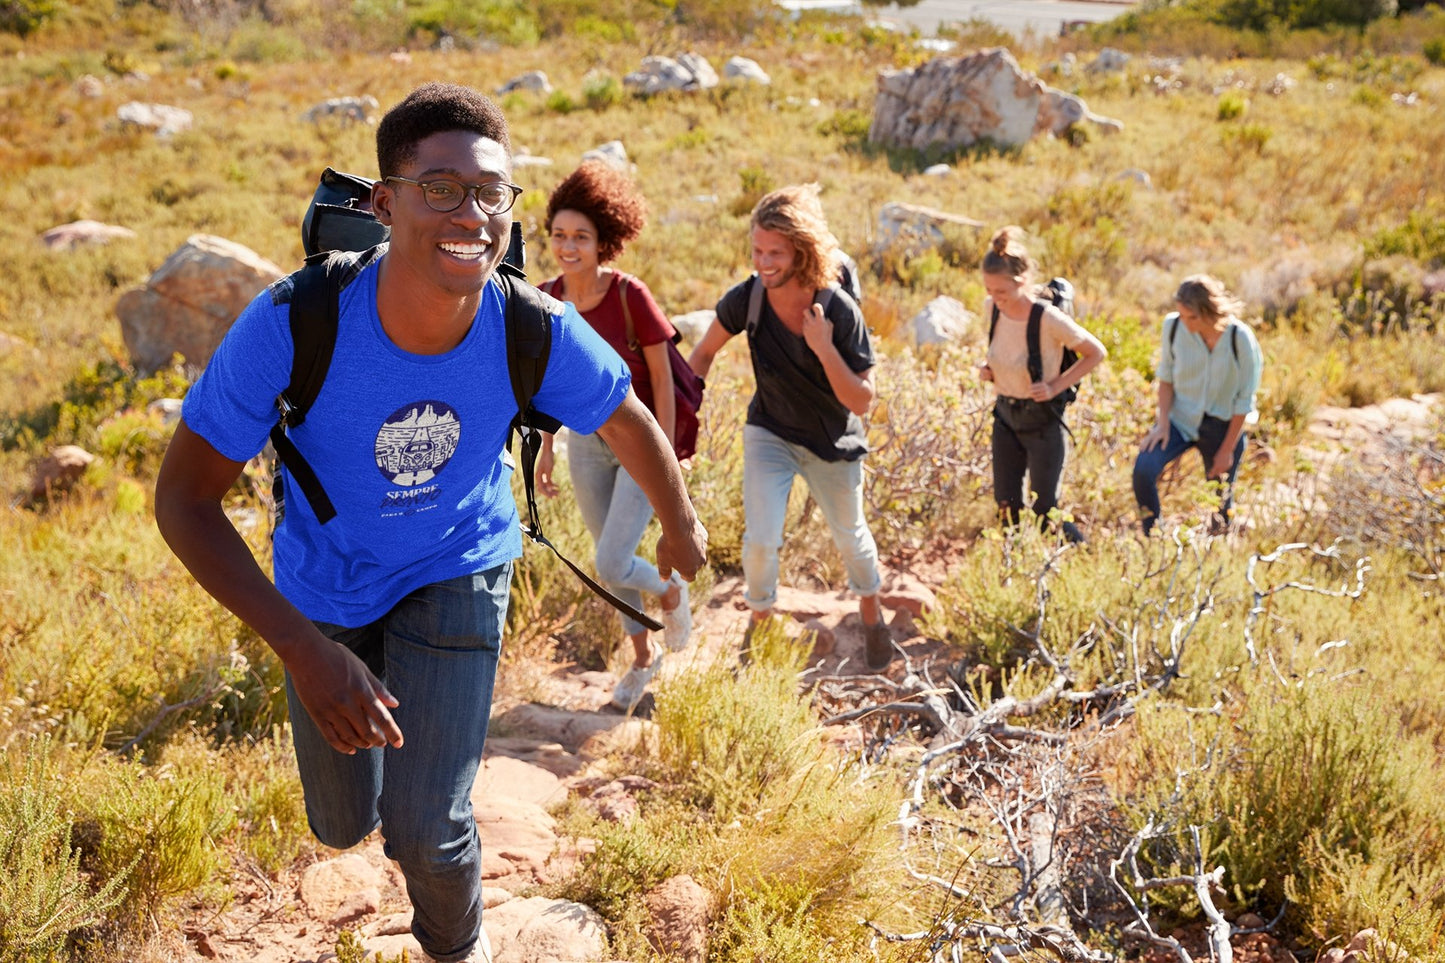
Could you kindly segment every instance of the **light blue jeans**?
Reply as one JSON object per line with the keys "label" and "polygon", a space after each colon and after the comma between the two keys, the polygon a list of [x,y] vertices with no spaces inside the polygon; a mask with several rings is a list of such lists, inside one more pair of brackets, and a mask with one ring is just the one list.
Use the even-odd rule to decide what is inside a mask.
{"label": "light blue jeans", "polygon": [[465,959],[477,941],[482,917],[479,841],[470,796],[484,748],[512,571],[511,561],[482,572],[429,585],[409,594],[381,619],[355,629],[317,622],[322,632],[354,651],[400,702],[391,712],[403,734],[404,746],[364,749],[348,756],[331,749],[298,699],[288,673],[286,686],[294,743],[311,830],[322,843],[342,850],[357,844],[379,825],[383,831],[386,855],[400,865],[414,910],[412,931],[424,950],[440,963]]}
{"label": "light blue jeans", "polygon": [[[596,576],[626,603],[642,610],[642,593],[660,596],[667,587],[654,564],[637,555],[637,548],[653,515],[653,510],[643,491],[620,464],[600,436],[571,433],[568,444],[568,464],[577,504],[594,543]],[[624,632],[629,637],[645,631],[646,627],[625,615],[620,615]]]}
{"label": "light blue jeans", "polygon": [[745,602],[753,611],[767,611],[776,604],[779,572],[779,556],[789,497],[795,476],[802,476],[830,529],[834,543],[843,558],[850,589],[861,597],[875,595],[881,587],[876,543],[864,517],[862,491],[862,460],[829,462],[802,446],[793,444],[756,425],[744,425],[744,475],[743,490],[745,521],[742,560],[747,589]]}

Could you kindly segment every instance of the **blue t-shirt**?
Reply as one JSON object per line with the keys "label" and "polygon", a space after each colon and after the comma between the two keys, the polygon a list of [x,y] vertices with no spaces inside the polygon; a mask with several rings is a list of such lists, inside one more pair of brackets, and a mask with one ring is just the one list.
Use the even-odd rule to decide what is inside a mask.
{"label": "blue t-shirt", "polygon": [[[283,468],[288,502],[274,538],[274,580],[281,593],[312,620],[354,627],[376,620],[415,588],[489,568],[520,555],[521,537],[504,449],[510,424],[517,411],[507,367],[502,293],[493,279],[483,291],[476,318],[461,344],[443,355],[417,355],[399,349],[383,331],[375,304],[379,258],[340,291],[338,336],[328,375],[303,424],[289,433],[315,472],[338,512],[326,525],[319,524],[306,498]],[[184,422],[227,458],[243,462],[260,452],[277,417],[275,398],[288,385],[293,351],[289,327],[290,278],[274,283],[242,312],[183,401]],[[624,399],[631,383],[626,365],[569,304],[553,321],[552,348],[535,406],[582,434],[596,431]]]}

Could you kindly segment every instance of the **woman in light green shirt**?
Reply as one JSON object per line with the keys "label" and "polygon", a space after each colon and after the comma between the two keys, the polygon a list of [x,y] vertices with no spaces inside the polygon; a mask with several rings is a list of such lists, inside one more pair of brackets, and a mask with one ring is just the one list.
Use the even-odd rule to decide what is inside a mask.
{"label": "woman in light green shirt", "polygon": [[1246,425],[1256,421],[1255,397],[1262,368],[1262,354],[1252,330],[1235,316],[1243,307],[1216,278],[1202,274],[1185,278],[1174,296],[1178,310],[1164,318],[1159,365],[1157,369],[1158,395],[1156,423],[1142,441],[1133,472],[1133,486],[1145,535],[1151,531],[1161,512],[1157,481],[1164,468],[1193,446],[1200,451],[1207,479],[1222,487],[1220,507],[1215,520],[1215,528],[1227,528],[1235,480],[1246,442]]}

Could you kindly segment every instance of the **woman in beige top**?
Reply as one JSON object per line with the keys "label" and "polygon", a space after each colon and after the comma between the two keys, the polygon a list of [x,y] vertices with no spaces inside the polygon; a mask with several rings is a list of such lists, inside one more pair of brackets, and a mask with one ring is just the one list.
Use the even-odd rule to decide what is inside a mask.
{"label": "woman in beige top", "polygon": [[[994,383],[997,392],[992,435],[994,493],[1001,515],[1010,526],[1018,524],[1028,489],[1034,493],[1032,508],[1045,528],[1058,501],[1061,476],[1069,445],[1063,417],[1065,402],[1059,396],[1076,385],[1106,356],[1101,342],[1048,300],[1036,297],[1035,264],[1018,239],[1022,229],[1012,226],[1001,229],[993,238],[982,265],[985,290],[984,316],[990,319],[991,338],[980,377]],[[1041,364],[1037,379],[1029,370],[1028,329],[1031,323],[1038,325],[1038,345]],[[1068,520],[1060,527],[1069,541],[1084,541],[1081,532]],[[1062,363],[1065,346],[1077,353],[1077,359],[1064,370]],[[1030,489],[1023,486],[1027,474]]]}

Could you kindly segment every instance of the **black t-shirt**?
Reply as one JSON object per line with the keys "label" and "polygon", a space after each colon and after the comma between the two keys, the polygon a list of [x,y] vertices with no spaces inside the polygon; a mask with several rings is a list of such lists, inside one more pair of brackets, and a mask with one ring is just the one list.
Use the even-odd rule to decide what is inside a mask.
{"label": "black t-shirt", "polygon": [[[854,461],[867,453],[866,429],[861,418],[847,409],[838,399],[829,384],[823,366],[801,336],[795,335],[781,322],[764,296],[756,329],[748,339],[757,388],[748,408],[747,423],[766,429],[786,441],[805,447],[826,461]],[[856,373],[872,368],[875,362],[870,337],[857,304],[844,291],[836,290],[825,313],[833,325],[833,341],[846,365]],[[716,312],[720,324],[734,336],[745,331],[751,286],[758,282],[755,276],[731,288],[717,304]]]}

